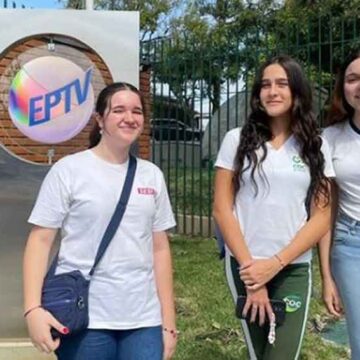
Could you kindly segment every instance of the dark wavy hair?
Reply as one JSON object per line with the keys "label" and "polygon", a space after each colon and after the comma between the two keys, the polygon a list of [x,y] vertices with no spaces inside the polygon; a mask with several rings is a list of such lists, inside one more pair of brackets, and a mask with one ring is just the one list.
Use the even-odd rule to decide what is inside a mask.
{"label": "dark wavy hair", "polygon": [[353,117],[354,111],[353,107],[346,100],[344,92],[345,74],[347,68],[352,62],[360,57],[360,49],[352,52],[343,63],[339,68],[336,78],[335,86],[330,107],[326,119],[326,124],[331,125],[337,123],[342,122]]}
{"label": "dark wavy hair", "polygon": [[[128,83],[124,82],[116,82],[107,86],[99,93],[96,104],[95,109],[96,113],[100,116],[104,118],[106,110],[110,110],[111,100],[113,95],[119,91],[127,90],[133,92],[138,95],[141,102],[144,115],[145,116],[146,111],[145,102],[143,97],[140,91],[134,86]],[[95,147],[99,143],[101,138],[100,131],[100,127],[97,121],[96,121],[90,133],[89,138],[89,148]]]}
{"label": "dark wavy hair", "polygon": [[[315,195],[315,202],[319,203],[321,194],[323,195],[327,204],[330,196],[328,184],[329,180],[325,177],[324,172],[325,161],[321,150],[322,140],[320,136],[320,131],[312,111],[312,99],[311,88],[302,68],[295,60],[288,56],[282,55],[270,59],[261,66],[254,81],[251,96],[251,112],[241,131],[240,140],[235,159],[235,168],[233,182],[235,191],[237,193],[243,183],[243,176],[244,172],[250,169],[251,173],[251,179],[257,195],[258,189],[254,176],[256,170],[258,170],[261,178],[266,180],[266,174],[263,173],[262,164],[267,155],[267,149],[265,143],[273,138],[270,126],[270,118],[265,111],[260,102],[260,93],[262,85],[263,72],[268,65],[276,64],[280,65],[285,71],[287,75],[289,87],[292,95],[292,103],[290,129],[296,140],[299,145],[300,155],[305,164],[309,167],[311,179],[309,193]],[[256,153],[258,149],[262,149],[262,155],[259,159]],[[249,163],[244,166],[246,159]]]}

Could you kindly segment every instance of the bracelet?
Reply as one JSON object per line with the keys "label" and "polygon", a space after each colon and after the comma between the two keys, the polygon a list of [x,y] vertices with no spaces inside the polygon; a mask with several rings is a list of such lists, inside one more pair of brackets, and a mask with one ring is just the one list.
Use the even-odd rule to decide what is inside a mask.
{"label": "bracelet", "polygon": [[40,308],[42,308],[42,305],[39,305],[35,306],[31,308],[24,312],[23,316],[24,318],[34,310]]}
{"label": "bracelet", "polygon": [[280,255],[275,254],[274,256],[275,260],[276,258],[280,264],[282,270],[285,266],[285,265],[283,261],[279,256]]}
{"label": "bracelet", "polygon": [[169,329],[165,327],[163,327],[163,331],[168,332],[174,337],[172,338],[176,338],[180,333],[181,332],[175,329]]}

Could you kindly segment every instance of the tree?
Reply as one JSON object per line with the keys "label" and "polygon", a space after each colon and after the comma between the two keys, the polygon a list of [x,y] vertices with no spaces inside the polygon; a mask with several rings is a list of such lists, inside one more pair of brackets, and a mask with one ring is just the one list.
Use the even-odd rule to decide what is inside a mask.
{"label": "tree", "polygon": [[[356,16],[360,11],[360,0],[169,0],[110,0],[95,0],[95,8],[123,10],[139,10],[141,15],[142,41],[142,57],[151,63],[153,70],[153,80],[160,86],[169,88],[169,93],[185,108],[193,108],[197,99],[209,99],[210,104],[209,108],[213,114],[221,105],[221,91],[228,89],[231,83],[250,83],[259,63],[271,54],[285,53],[294,56],[305,64],[309,74],[321,87],[332,88],[331,76],[337,65],[352,48],[359,46],[359,35],[360,21]],[[68,6],[76,6],[77,0],[68,0]]]}
{"label": "tree", "polygon": [[[343,59],[353,48],[359,48],[360,20],[356,15],[360,13],[360,0],[287,0],[283,3],[275,0],[244,1],[240,0],[199,0],[190,2],[183,16],[175,21],[171,36],[176,40],[174,48],[166,54],[166,62],[172,66],[176,61],[184,66],[178,66],[182,74],[175,79],[176,74],[172,74],[171,88],[176,95],[189,103],[189,97],[201,87],[196,85],[202,81],[205,85],[205,95],[210,99],[213,113],[219,108],[221,90],[224,85],[229,86],[229,81],[237,81],[242,75],[245,85],[249,83],[259,63],[271,54],[288,53],[303,62],[312,80],[322,88],[332,89],[332,74]],[[196,60],[195,68],[188,77],[186,70],[193,66],[189,56]],[[169,61],[168,56],[181,58]]]}
{"label": "tree", "polygon": [[[155,34],[160,29],[166,32],[166,25],[168,22],[167,18],[171,18],[171,12],[176,9],[180,1],[178,0],[94,0],[94,9],[109,10],[138,11],[140,12],[140,27],[142,39],[148,38]],[[66,8],[74,8],[79,9],[84,8],[85,0],[58,0],[63,3]]]}
{"label": "tree", "polygon": [[333,86],[332,79],[332,74],[350,51],[360,45],[359,32],[360,20],[357,15],[360,11],[360,0],[286,0],[284,6],[279,10],[274,19],[279,30],[276,37],[279,44],[288,49],[304,62],[308,68],[310,77],[322,86],[330,90]]}
{"label": "tree", "polygon": [[83,9],[84,7],[85,1],[81,0],[58,0],[58,2],[63,4],[65,8],[72,9]]}
{"label": "tree", "polygon": [[188,106],[192,106],[197,98],[208,98],[211,104],[211,112],[213,113],[220,107],[221,99],[221,92],[224,85],[228,86],[229,82],[238,82],[243,74],[247,74],[249,69],[253,69],[259,61],[258,52],[253,49],[261,46],[265,41],[261,35],[258,18],[263,18],[264,14],[270,14],[278,5],[270,0],[259,1],[255,4],[239,0],[198,0],[189,2],[182,15],[172,21],[170,31],[170,39],[166,41],[160,41],[155,51],[163,53],[161,62],[150,61],[155,64],[155,77],[160,82],[169,84],[170,89],[177,99],[183,102]]}

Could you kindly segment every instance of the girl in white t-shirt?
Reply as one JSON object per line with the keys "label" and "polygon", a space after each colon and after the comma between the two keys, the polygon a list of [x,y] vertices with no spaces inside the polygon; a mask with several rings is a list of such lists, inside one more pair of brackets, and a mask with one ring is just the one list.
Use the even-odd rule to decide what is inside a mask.
{"label": "girl in white t-shirt", "polygon": [[[226,274],[235,302],[239,294],[247,297],[242,315],[250,317],[241,321],[250,358],[262,360],[298,359],[305,329],[311,289],[311,247],[328,231],[330,224],[329,187],[327,177],[334,175],[329,162],[325,161],[329,154],[328,146],[321,138],[313,115],[311,89],[302,69],[296,61],[286,56],[279,56],[265,62],[256,77],[251,94],[251,112],[243,128],[230,130],[224,138],[216,161],[215,194],[213,214],[226,242]],[[269,299],[282,300],[286,303],[286,318],[282,325],[274,326],[273,311]]]}
{"label": "girl in white t-shirt", "polygon": [[171,258],[168,239],[165,231],[175,225],[166,187],[162,173],[153,163],[137,158],[137,168],[128,204],[121,223],[91,279],[89,294],[89,328],[80,333],[53,339],[50,333],[52,327],[65,335],[70,331],[41,306],[41,290],[51,247],[60,228],[61,238],[56,274],[78,269],[87,277],[94,262],[97,249],[119,199],[127,171],[130,147],[138,138],[144,127],[144,102],[138,90],[132,85],[125,83],[113,83],[100,92],[96,106],[96,124],[90,136],[90,149],[62,158],[51,168],[43,182],[29,221],[33,226],[27,242],[24,257],[24,314],[32,342],[41,351],[49,353],[54,351],[60,360],[157,360],[170,359],[175,349],[177,333],[175,323]]}
{"label": "girl in white t-shirt", "polygon": [[331,231],[320,242],[320,255],[323,284],[323,295],[325,303],[330,313],[338,317],[344,309],[347,325],[352,355],[352,359],[360,359],[360,224],[360,76],[360,51],[358,50],[347,59],[338,74],[332,102],[328,117],[328,123],[331,125],[324,130],[324,136],[329,142],[336,179],[333,183],[334,203],[334,218],[335,222],[332,234],[332,247],[331,244]]}

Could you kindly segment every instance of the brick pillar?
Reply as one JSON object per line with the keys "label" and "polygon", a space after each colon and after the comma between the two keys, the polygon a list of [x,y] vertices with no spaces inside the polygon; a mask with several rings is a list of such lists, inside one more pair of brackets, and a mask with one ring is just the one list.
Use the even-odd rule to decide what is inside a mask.
{"label": "brick pillar", "polygon": [[[23,135],[13,124],[5,107],[1,100],[0,109],[0,141],[11,153],[31,162],[46,164],[48,160],[47,153],[50,148],[55,150],[54,162],[66,155],[86,149],[88,146],[88,137],[95,120],[91,119],[86,127],[75,137],[63,143],[52,145],[39,143],[32,140]],[[20,68],[17,68],[16,61],[14,66],[8,67],[16,58],[20,54],[26,51],[33,50],[33,55],[48,55],[47,46],[47,40],[40,37],[25,40],[11,47],[0,59],[0,77],[3,76],[9,80],[13,77]],[[145,120],[144,131],[138,142],[138,156],[144,159],[150,159],[150,132],[151,104],[152,100],[150,91],[151,87],[151,70],[149,65],[141,65],[139,74],[140,80],[140,90],[143,95],[145,102]],[[81,50],[96,66],[106,84],[110,84],[113,80],[107,67],[96,53],[90,49],[82,48]],[[7,98],[9,89],[2,89],[0,96],[0,100]],[[96,85],[94,91],[96,96],[101,89],[99,81],[95,81]],[[73,59],[76,63],[76,58]]]}
{"label": "brick pillar", "polygon": [[138,148],[138,156],[144,159],[150,160],[150,127],[151,111],[152,99],[150,90],[151,86],[151,69],[149,65],[141,65],[140,70],[140,90],[143,96],[145,103],[145,117],[144,130],[138,142],[139,147]]}
{"label": "brick pillar", "polygon": [[[5,105],[8,101],[2,101],[8,98],[9,88],[2,85],[0,95],[0,141],[7,149],[11,153],[29,161],[42,164],[46,164],[48,160],[47,154],[48,150],[53,149],[55,153],[53,160],[54,162],[66,155],[86,149],[88,146],[88,137],[93,125],[94,119],[91,119],[84,129],[75,137],[65,142],[57,144],[44,144],[31,140],[21,133],[12,123]],[[47,40],[40,37],[25,40],[12,46],[0,59],[0,76],[10,82],[20,68],[16,61],[17,56],[27,51],[33,58],[37,56],[48,55],[47,46]],[[78,50],[83,53],[95,64],[105,84],[109,84],[113,81],[111,75],[106,65],[98,55],[92,49],[83,47]],[[103,82],[99,78],[97,74],[94,80],[94,92],[96,97],[102,87]],[[72,53],[68,53],[68,58],[76,63],[76,59]],[[70,49],[72,45],[68,45]]]}

